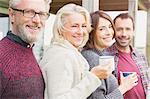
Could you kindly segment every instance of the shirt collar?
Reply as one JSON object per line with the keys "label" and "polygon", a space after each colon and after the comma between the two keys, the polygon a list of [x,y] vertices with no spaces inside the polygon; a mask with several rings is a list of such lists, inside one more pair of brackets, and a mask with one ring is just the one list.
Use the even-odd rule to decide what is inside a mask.
{"label": "shirt collar", "polygon": [[[129,46],[131,52],[130,53],[136,56],[136,51],[134,47],[130,45]],[[115,52],[117,55],[119,53],[116,46],[116,43],[113,44],[114,49],[116,49]]]}
{"label": "shirt collar", "polygon": [[132,54],[136,56],[136,52],[135,48],[130,45],[129,48],[130,46],[131,54]]}
{"label": "shirt collar", "polygon": [[[107,48],[104,52],[104,53],[109,54],[107,53],[114,55],[114,54],[117,55],[119,54],[119,52],[116,46],[116,44],[115,42],[112,46]],[[134,49],[131,45],[129,45],[131,52],[131,54],[137,56],[136,53],[135,47]]]}
{"label": "shirt collar", "polygon": [[35,44],[31,45],[30,44],[25,42],[18,36],[12,33],[12,31],[8,31],[7,34],[7,36],[6,37],[12,41],[21,45],[22,46],[29,48],[32,48],[34,45]]}

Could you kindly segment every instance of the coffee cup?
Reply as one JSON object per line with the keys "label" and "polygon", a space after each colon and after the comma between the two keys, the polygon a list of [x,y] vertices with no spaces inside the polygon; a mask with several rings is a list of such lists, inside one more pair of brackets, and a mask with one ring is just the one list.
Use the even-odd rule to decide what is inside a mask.
{"label": "coffee cup", "polygon": [[115,69],[114,56],[100,56],[99,59],[99,64],[102,65],[106,65],[111,62],[112,65],[110,69],[112,71],[116,70]]}

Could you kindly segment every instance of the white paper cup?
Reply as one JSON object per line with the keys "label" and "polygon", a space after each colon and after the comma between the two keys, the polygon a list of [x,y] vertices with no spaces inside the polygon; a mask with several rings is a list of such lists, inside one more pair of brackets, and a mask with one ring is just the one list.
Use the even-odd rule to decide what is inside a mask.
{"label": "white paper cup", "polygon": [[115,69],[114,56],[100,56],[99,59],[99,64],[101,65],[105,65],[111,62],[112,63],[111,70],[112,71],[116,70]]}

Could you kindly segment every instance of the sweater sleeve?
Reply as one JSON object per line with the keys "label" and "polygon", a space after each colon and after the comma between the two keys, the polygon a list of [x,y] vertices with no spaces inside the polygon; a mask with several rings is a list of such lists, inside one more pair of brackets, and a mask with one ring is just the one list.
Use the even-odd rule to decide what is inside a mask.
{"label": "sweater sleeve", "polygon": [[91,95],[88,99],[123,99],[123,97],[120,92],[119,90],[115,89],[114,91],[107,95],[106,96],[103,92],[102,94],[102,91],[96,92],[96,91],[92,94]]}
{"label": "sweater sleeve", "polygon": [[45,77],[46,86],[47,94],[47,99],[85,99],[101,85],[101,81],[93,74],[88,71],[84,71],[84,76],[79,79],[76,77],[75,72],[77,72],[80,77],[81,73],[79,71],[75,71],[74,66],[76,66],[76,64],[75,64],[71,61],[71,57],[67,57],[67,56],[61,58],[57,56],[53,57],[53,59],[47,58],[49,59],[46,64],[42,64],[40,65],[45,67],[41,69],[45,74],[44,73]]}
{"label": "sweater sleeve", "polygon": [[119,90],[118,88],[117,90],[117,88],[112,91],[113,92],[107,93],[106,90],[103,89],[104,84],[102,84],[99,88],[88,97],[88,99],[123,99],[123,96]]}

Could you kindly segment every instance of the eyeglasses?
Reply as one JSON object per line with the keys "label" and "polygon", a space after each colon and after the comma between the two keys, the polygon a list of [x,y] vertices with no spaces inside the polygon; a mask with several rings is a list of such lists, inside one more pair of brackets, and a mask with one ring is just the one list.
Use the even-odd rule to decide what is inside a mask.
{"label": "eyeglasses", "polygon": [[50,15],[49,13],[45,12],[35,12],[34,10],[30,10],[26,9],[24,10],[12,8],[10,8],[16,11],[22,12],[24,14],[22,15],[28,18],[32,18],[35,17],[36,14],[38,14],[41,20],[47,20]]}

